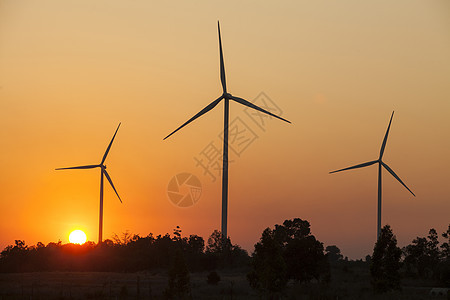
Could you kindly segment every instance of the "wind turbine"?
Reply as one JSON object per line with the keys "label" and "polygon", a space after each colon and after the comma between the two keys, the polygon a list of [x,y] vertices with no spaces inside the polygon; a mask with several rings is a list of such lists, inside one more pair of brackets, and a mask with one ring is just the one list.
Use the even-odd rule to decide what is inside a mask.
{"label": "wind turbine", "polygon": [[382,192],[382,166],[395,178],[414,196],[416,196],[387,164],[382,161],[382,158],[384,153],[389,132],[394,112],[392,112],[388,127],[381,146],[379,158],[376,160],[364,163],[330,172],[330,174],[352,169],[355,169],[369,166],[378,163],[378,205],[377,228],[377,239],[379,238],[381,230],[381,214]]}
{"label": "wind turbine", "polygon": [[115,187],[114,186],[110,176],[106,170],[106,165],[104,164],[113,142],[121,123],[120,122],[104,154],[100,164],[96,165],[88,165],[72,167],[61,168],[57,168],[56,170],[77,169],[87,169],[100,168],[101,172],[100,185],[100,204],[99,225],[98,244],[100,245],[102,242],[103,220],[103,186],[104,176],[105,176],[118,197],[120,202],[123,203]]}
{"label": "wind turbine", "polygon": [[221,96],[212,102],[191,118],[163,139],[166,139],[188,124],[214,108],[220,101],[224,100],[224,127],[223,150],[223,159],[222,192],[222,221],[221,230],[223,238],[227,238],[227,218],[228,196],[228,138],[229,134],[228,130],[229,124],[229,104],[231,99],[236,102],[284,121],[290,123],[291,122],[259,107],[248,101],[242,98],[234,96],[227,92],[226,80],[224,63],[221,39],[220,26],[219,21],[218,23],[219,50],[220,56],[220,76],[223,92]]}

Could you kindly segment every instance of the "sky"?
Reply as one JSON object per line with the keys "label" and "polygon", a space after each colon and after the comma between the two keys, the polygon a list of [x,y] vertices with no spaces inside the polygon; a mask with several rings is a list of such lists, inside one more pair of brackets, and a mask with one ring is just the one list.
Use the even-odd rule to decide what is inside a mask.
{"label": "sky", "polygon": [[[237,103],[230,103],[230,141],[229,195],[228,232],[231,240],[251,252],[264,229],[292,218],[301,218],[310,221],[312,233],[325,245],[337,245],[345,256],[356,260],[372,253],[376,237],[377,187],[377,166],[330,175],[329,171],[377,159],[391,113],[395,111],[384,159],[417,196],[413,196],[384,170],[382,224],[390,224],[401,246],[407,245],[417,236],[426,236],[430,227],[444,233],[450,221],[450,117],[450,3],[444,0],[356,1],[171,1],[67,0],[21,1],[1,0],[0,7],[0,249],[21,238],[29,245],[61,241],[67,244],[69,233],[75,229],[84,230],[91,241],[97,241],[100,174],[99,169],[54,171],[59,167],[99,163],[118,124],[122,123],[106,161],[107,169],[123,201],[119,202],[110,186],[105,185],[103,237],[108,238],[126,231],[139,235],[172,233],[176,225],[181,227],[183,236],[198,234],[206,239],[221,223],[221,181],[216,149],[220,151],[223,122],[223,103],[163,142],[163,138],[221,94],[217,26],[220,19],[228,89],[230,93],[271,109],[293,123],[260,117]],[[201,184],[201,194],[194,205],[182,208],[170,201],[168,191],[171,178],[182,173],[193,174]]]}

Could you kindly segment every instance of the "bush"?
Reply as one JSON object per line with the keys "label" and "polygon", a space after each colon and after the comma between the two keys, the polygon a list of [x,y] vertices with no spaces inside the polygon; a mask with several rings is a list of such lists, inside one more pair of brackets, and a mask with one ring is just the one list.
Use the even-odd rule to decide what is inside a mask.
{"label": "bush", "polygon": [[375,245],[370,268],[370,271],[372,279],[372,284],[373,288],[376,293],[382,293],[394,290],[400,290],[400,275],[399,271],[401,266],[400,261],[402,251],[397,245],[397,240],[389,225],[385,225],[382,229],[379,237]]}
{"label": "bush", "polygon": [[317,240],[311,233],[310,229],[310,225],[308,221],[297,218],[296,219],[283,221],[283,225],[276,225],[274,230],[268,228],[264,231],[260,240],[255,246],[255,250],[252,259],[252,271],[246,276],[251,286],[263,294],[272,297],[281,295],[286,287],[287,282],[291,279],[300,282],[307,282],[313,279],[319,280],[327,282],[330,280],[330,272],[329,263],[324,252],[323,244]]}
{"label": "bush", "polygon": [[209,273],[207,277],[207,283],[211,285],[217,285],[218,283],[221,279],[217,272],[215,271],[213,271]]}

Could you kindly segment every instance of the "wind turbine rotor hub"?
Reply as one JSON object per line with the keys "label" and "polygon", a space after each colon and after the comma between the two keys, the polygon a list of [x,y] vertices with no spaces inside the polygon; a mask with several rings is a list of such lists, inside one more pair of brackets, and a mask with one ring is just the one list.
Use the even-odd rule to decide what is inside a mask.
{"label": "wind turbine rotor hub", "polygon": [[223,95],[225,99],[229,99],[233,96],[229,93],[224,93]]}

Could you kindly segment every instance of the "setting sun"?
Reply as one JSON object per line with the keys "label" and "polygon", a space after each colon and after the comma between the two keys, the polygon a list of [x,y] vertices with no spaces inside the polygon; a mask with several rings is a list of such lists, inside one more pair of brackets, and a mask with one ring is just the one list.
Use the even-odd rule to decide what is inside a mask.
{"label": "setting sun", "polygon": [[86,235],[83,231],[79,230],[74,230],[74,231],[70,233],[69,237],[69,241],[74,244],[81,244],[85,243],[87,239]]}

